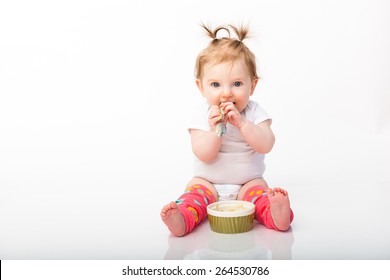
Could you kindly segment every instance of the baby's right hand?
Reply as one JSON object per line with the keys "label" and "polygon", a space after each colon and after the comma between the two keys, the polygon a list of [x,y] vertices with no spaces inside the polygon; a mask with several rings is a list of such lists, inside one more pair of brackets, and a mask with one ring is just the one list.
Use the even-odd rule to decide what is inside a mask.
{"label": "baby's right hand", "polygon": [[213,105],[212,107],[211,105],[209,116],[209,123],[211,131],[215,131],[216,129],[217,124],[221,122],[222,118],[222,116],[220,108],[218,105]]}

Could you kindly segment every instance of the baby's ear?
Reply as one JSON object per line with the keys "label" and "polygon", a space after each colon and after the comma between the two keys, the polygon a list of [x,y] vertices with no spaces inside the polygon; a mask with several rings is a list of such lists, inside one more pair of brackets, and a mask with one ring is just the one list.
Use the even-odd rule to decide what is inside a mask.
{"label": "baby's ear", "polygon": [[251,94],[249,95],[252,95],[253,94],[259,80],[260,79],[253,79],[252,81]]}
{"label": "baby's ear", "polygon": [[204,94],[204,91],[202,83],[200,79],[196,79],[195,81],[198,88],[202,95],[202,96],[206,96]]}

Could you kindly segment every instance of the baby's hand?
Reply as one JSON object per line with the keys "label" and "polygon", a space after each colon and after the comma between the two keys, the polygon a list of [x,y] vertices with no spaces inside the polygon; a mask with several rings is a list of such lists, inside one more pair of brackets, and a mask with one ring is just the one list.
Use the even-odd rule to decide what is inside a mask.
{"label": "baby's hand", "polygon": [[242,128],[240,127],[245,123],[246,119],[243,117],[235,106],[233,102],[224,102],[220,105],[223,110],[224,110],[225,114],[225,120],[238,128]]}
{"label": "baby's hand", "polygon": [[[217,105],[213,105],[212,107],[211,105],[209,116],[209,123],[211,131],[215,131],[216,129],[217,124],[221,122],[223,116],[222,116],[220,107]],[[226,122],[226,117],[225,119],[225,124]]]}

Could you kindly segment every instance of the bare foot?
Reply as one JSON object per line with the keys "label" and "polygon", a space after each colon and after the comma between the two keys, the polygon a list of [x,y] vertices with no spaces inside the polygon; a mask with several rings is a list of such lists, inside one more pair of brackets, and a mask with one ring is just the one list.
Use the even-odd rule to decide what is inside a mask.
{"label": "bare foot", "polygon": [[288,229],[290,225],[290,204],[288,195],[287,191],[280,188],[276,188],[272,189],[270,187],[267,191],[267,195],[270,201],[270,205],[271,215],[276,226],[279,230],[284,231]]}
{"label": "bare foot", "polygon": [[176,236],[184,236],[185,234],[186,227],[183,216],[179,210],[178,205],[174,202],[170,202],[169,204],[165,205],[161,211],[161,217],[163,221],[167,226],[170,231]]}

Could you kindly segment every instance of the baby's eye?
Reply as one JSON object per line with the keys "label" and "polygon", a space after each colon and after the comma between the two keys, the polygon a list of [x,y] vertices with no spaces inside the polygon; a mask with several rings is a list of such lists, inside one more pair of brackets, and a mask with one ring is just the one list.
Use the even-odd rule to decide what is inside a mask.
{"label": "baby's eye", "polygon": [[236,87],[238,87],[242,85],[242,82],[236,81],[238,82],[234,82],[233,86]]}
{"label": "baby's eye", "polygon": [[221,85],[217,82],[213,82],[212,81],[211,86],[216,88],[220,86]]}

